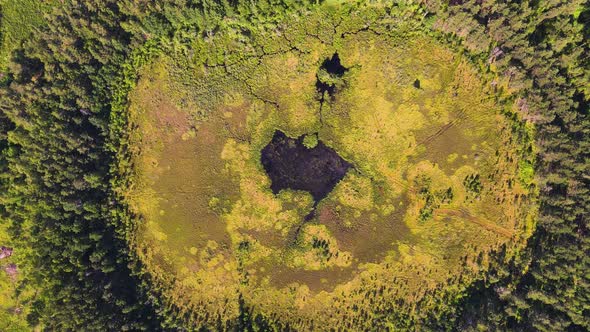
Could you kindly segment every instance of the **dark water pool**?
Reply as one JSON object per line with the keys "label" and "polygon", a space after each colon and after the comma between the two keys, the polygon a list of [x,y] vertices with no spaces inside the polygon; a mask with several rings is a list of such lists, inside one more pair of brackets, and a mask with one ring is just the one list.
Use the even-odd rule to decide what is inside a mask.
{"label": "dark water pool", "polygon": [[294,140],[281,131],[276,131],[270,143],[262,149],[261,158],[262,165],[272,182],[271,189],[276,195],[282,189],[304,190],[310,193],[316,204],[330,193],[336,185],[345,175],[352,165],[343,159],[333,150],[318,140],[318,144],[312,148],[306,147],[303,143],[304,135]]}

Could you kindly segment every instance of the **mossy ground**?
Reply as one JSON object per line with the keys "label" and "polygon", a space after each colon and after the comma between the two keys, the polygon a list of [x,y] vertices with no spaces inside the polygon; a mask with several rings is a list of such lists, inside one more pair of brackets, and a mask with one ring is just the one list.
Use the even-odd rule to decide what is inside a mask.
{"label": "mossy ground", "polygon": [[[163,55],[142,70],[138,86],[130,95],[130,143],[134,157],[133,187],[127,189],[127,200],[140,219],[132,245],[168,299],[188,312],[195,326],[213,324],[214,319],[235,319],[240,313],[240,300],[256,313],[291,324],[294,328],[368,326],[380,313],[411,308],[419,302],[428,309],[429,298],[452,279],[456,281],[443,292],[457,292],[487,268],[486,253],[503,245],[514,255],[527,238],[534,209],[529,200],[530,176],[521,159],[521,148],[513,133],[515,125],[504,116],[512,106],[496,102],[492,88],[462,56],[432,38],[388,17],[375,17],[378,9],[345,14],[331,7],[289,18],[279,31],[254,30],[247,38],[231,30],[187,46],[187,51]],[[354,166],[318,206],[316,215],[309,223],[303,220],[314,206],[310,193],[285,189],[276,195],[270,190],[270,181],[261,164],[259,156],[277,129],[294,138],[313,134]],[[337,77],[321,71],[322,64],[336,54],[347,71]],[[333,85],[333,93],[317,92],[318,80]]]}

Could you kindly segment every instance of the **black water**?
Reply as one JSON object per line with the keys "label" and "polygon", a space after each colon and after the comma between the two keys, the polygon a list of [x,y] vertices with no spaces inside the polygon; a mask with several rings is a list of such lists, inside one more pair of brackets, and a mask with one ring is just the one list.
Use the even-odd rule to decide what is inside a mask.
{"label": "black water", "polygon": [[348,69],[341,65],[341,62],[338,53],[334,53],[330,59],[325,59],[321,67],[331,74],[338,77],[342,77],[347,70],[348,72]]}
{"label": "black water", "polygon": [[419,79],[416,79],[413,84],[414,87],[418,89],[421,89],[421,83]]}
{"label": "black water", "polygon": [[[333,78],[341,78],[349,69],[341,65],[340,59],[338,53],[334,53],[331,58],[325,59],[320,68],[320,70],[324,70]],[[330,96],[334,96],[336,88],[336,84],[329,82],[322,82],[319,78],[316,82],[316,87],[318,91],[321,94],[326,91]]]}
{"label": "black water", "polygon": [[294,139],[289,137],[280,131],[276,131],[271,141],[261,152],[261,162],[272,183],[271,190],[275,194],[284,189],[300,190],[309,192],[312,196],[316,205],[321,200],[327,196],[344,176],[352,165],[340,157],[335,151],[319,141],[315,147],[311,148],[306,147],[303,143],[304,136]]}

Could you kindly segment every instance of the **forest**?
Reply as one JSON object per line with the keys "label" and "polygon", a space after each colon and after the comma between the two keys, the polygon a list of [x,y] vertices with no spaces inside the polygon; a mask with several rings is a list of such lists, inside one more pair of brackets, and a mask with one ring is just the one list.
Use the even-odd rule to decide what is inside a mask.
{"label": "forest", "polygon": [[[280,0],[0,0],[0,331],[257,331],[342,330],[463,331],[589,331],[590,325],[590,0],[481,1],[477,0],[316,1]],[[268,180],[259,156],[276,132],[313,152],[329,147],[347,167],[316,202],[303,186],[272,193]],[[304,299],[311,303],[312,295],[332,292],[331,287],[363,273],[378,275],[374,288],[354,288],[348,298],[326,297],[305,306],[286,284],[310,276]],[[170,192],[190,185],[208,187],[199,198],[161,195],[157,204],[152,192]],[[399,118],[390,119],[382,100],[407,102]],[[435,136],[472,140],[446,152]],[[197,212],[204,226],[193,225],[174,199]],[[460,124],[430,136],[434,126],[457,118]],[[329,230],[334,210],[342,219],[342,234]],[[209,236],[193,247],[186,227]],[[374,262],[395,264],[397,258],[405,267],[392,272]],[[170,174],[168,182],[156,182],[153,174]],[[380,124],[375,141],[362,140]],[[473,157],[473,146],[493,152]],[[468,242],[460,250],[444,241]],[[214,289],[210,270],[224,287]],[[391,165],[404,170],[403,176],[388,171]],[[205,151],[192,161],[185,157],[196,151]],[[422,113],[422,108],[437,109],[441,114]],[[468,228],[465,219],[484,228]],[[340,320],[340,327],[321,323]],[[391,88],[398,80],[405,90]],[[258,241],[257,234],[275,234]],[[228,222],[220,229],[216,217]],[[168,165],[168,173],[153,165]],[[337,69],[329,67],[339,55]],[[396,233],[395,237],[371,224]],[[181,270],[190,263],[199,268]],[[174,165],[187,165],[175,173]]]}

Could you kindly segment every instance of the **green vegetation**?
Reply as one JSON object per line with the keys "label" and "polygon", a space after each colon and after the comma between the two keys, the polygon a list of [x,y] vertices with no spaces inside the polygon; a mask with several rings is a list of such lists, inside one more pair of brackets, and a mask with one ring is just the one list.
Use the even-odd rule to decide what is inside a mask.
{"label": "green vegetation", "polygon": [[[45,23],[44,14],[51,12],[52,7],[56,1],[52,0],[39,1],[33,0],[1,0],[0,3],[0,61],[0,72],[5,75],[10,58],[13,51],[19,48],[22,42],[28,39],[33,30],[39,28]],[[5,81],[3,76],[0,81]]]}
{"label": "green vegetation", "polygon": [[[30,329],[25,318],[30,311],[30,302],[35,299],[35,290],[31,288],[26,279],[26,271],[19,267],[24,266],[22,260],[25,255],[12,247],[13,242],[8,235],[5,223],[0,226],[0,241],[3,250],[0,251],[0,268],[0,329],[3,331],[26,331]],[[11,250],[8,257],[6,250]]]}
{"label": "green vegetation", "polygon": [[[358,319],[353,306],[367,312],[362,326],[374,326],[377,318],[367,313],[380,309],[406,313],[412,320],[424,319],[396,302],[412,303],[437,297],[451,277],[462,274],[459,290],[488,268],[477,259],[504,244],[510,256],[525,244],[527,215],[535,214],[532,194],[517,181],[520,147],[513,142],[511,124],[501,116],[512,106],[503,107],[490,98],[491,93],[466,61],[422,31],[406,32],[410,23],[399,23],[396,28],[383,26],[393,18],[377,7],[359,10],[348,18],[342,18],[349,7],[343,6],[326,13],[323,6],[301,18],[286,18],[281,34],[252,30],[249,43],[234,45],[234,29],[221,30],[209,41],[216,47],[229,49],[224,57],[233,59],[230,64],[208,65],[184,56],[191,53],[206,58],[216,51],[189,44],[181,54],[164,50],[162,55],[140,71],[140,82],[130,95],[130,150],[134,176],[120,191],[141,221],[131,241],[147,271],[164,290],[168,301],[175,304],[198,325],[213,326],[219,316],[229,324],[240,316],[238,299],[256,315],[264,315],[304,330],[331,317],[330,325],[344,327]],[[261,151],[278,129],[293,137],[317,137],[355,166],[315,208],[307,192],[271,192],[269,179],[261,165]],[[470,200],[463,179],[477,169],[485,180],[485,189],[480,185],[477,200]],[[288,41],[272,52],[242,56],[275,38]],[[322,40],[306,41],[309,22],[324,32]],[[381,300],[360,301],[356,296],[379,291]],[[371,29],[360,32],[356,25],[372,15]],[[420,282],[383,284],[383,280],[422,280]],[[460,160],[448,163],[449,154],[461,155]],[[211,320],[202,311],[217,313]],[[317,81],[327,90],[317,92]],[[306,223],[312,208],[318,210]]]}
{"label": "green vegetation", "polygon": [[[590,329],[588,209],[590,70],[590,5],[581,1],[502,2],[454,1],[347,2],[267,1],[120,0],[64,1],[54,9],[34,1],[2,1],[2,60],[7,73],[0,95],[1,240],[16,251],[0,265],[17,264],[17,278],[0,271],[0,329],[31,330],[330,330],[512,330],[581,331]],[[277,130],[303,139],[309,149],[322,142],[354,166],[317,205],[307,191],[284,190],[274,195],[259,155]]]}

